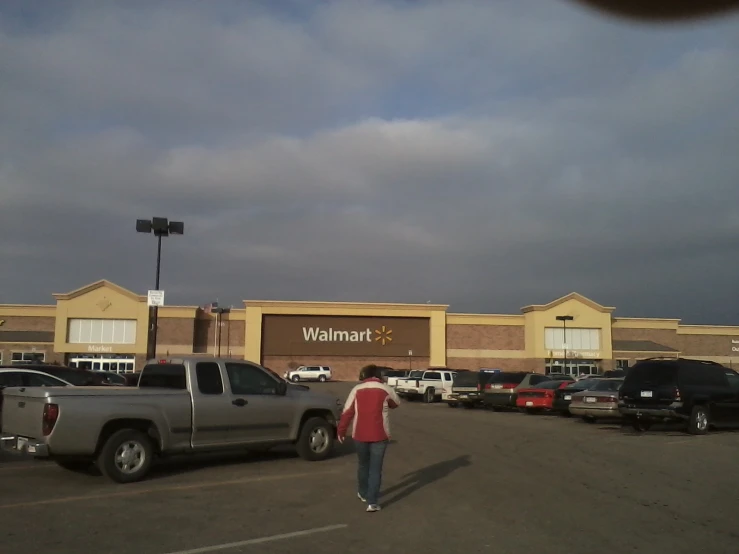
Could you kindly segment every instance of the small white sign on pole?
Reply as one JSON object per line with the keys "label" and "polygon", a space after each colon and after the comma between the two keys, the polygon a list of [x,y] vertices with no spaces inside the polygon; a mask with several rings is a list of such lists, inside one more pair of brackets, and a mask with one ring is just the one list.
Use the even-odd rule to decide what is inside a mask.
{"label": "small white sign on pole", "polygon": [[160,290],[148,290],[148,307],[158,307],[164,305],[164,291]]}
{"label": "small white sign on pole", "polygon": [[413,356],[413,351],[411,350],[408,351],[408,356]]}

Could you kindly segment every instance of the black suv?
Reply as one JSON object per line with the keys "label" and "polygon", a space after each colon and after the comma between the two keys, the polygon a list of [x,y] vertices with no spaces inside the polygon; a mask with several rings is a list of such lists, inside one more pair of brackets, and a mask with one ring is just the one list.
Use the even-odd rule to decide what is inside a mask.
{"label": "black suv", "polygon": [[646,431],[653,421],[685,421],[690,434],[705,434],[710,427],[739,427],[739,373],[716,362],[680,358],[676,359],[649,359],[638,362],[628,371],[619,394],[619,410],[626,420],[638,431]]}

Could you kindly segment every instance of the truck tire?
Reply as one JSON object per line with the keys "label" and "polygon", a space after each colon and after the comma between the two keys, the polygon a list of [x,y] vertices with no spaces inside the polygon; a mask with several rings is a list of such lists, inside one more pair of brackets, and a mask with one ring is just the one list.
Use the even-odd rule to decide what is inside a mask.
{"label": "truck tire", "polygon": [[435,389],[432,387],[428,387],[425,391],[423,397],[424,402],[427,403],[433,403],[435,400]]}
{"label": "truck tire", "polygon": [[300,381],[300,376],[296,375],[295,375],[291,377],[291,381],[296,383]]}
{"label": "truck tire", "polygon": [[154,450],[150,437],[142,432],[132,429],[123,429],[114,433],[108,438],[100,451],[97,460],[97,466],[104,476],[118,483],[130,483],[141,481],[148,474],[153,460]]}
{"label": "truck tire", "polygon": [[692,409],[687,428],[688,433],[695,435],[705,435],[708,431],[710,423],[710,416],[708,407],[704,405],[696,405]]}
{"label": "truck tire", "polygon": [[314,417],[307,420],[302,427],[296,445],[296,451],[301,458],[308,461],[322,461],[329,457],[333,449],[334,443],[334,428],[328,421],[320,417]]}
{"label": "truck tire", "polygon": [[321,382],[325,382],[327,379],[325,375],[320,375],[319,377],[319,381]]}

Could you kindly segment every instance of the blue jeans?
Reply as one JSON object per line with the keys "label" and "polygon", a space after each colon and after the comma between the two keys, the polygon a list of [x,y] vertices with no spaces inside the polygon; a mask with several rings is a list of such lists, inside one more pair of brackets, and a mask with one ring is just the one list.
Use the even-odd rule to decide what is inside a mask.
{"label": "blue jeans", "polygon": [[363,442],[355,441],[355,446],[358,457],[358,493],[367,500],[368,504],[378,504],[382,477],[382,472],[384,457],[388,441],[370,442]]}

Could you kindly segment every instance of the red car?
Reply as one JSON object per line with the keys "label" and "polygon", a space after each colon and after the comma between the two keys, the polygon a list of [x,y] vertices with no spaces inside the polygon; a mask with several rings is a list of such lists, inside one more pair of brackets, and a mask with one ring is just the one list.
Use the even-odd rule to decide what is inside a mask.
{"label": "red car", "polygon": [[565,380],[552,380],[540,383],[533,387],[519,390],[516,400],[516,404],[519,409],[529,414],[552,410],[552,406],[554,398],[554,391],[567,386],[571,384],[571,381]]}

